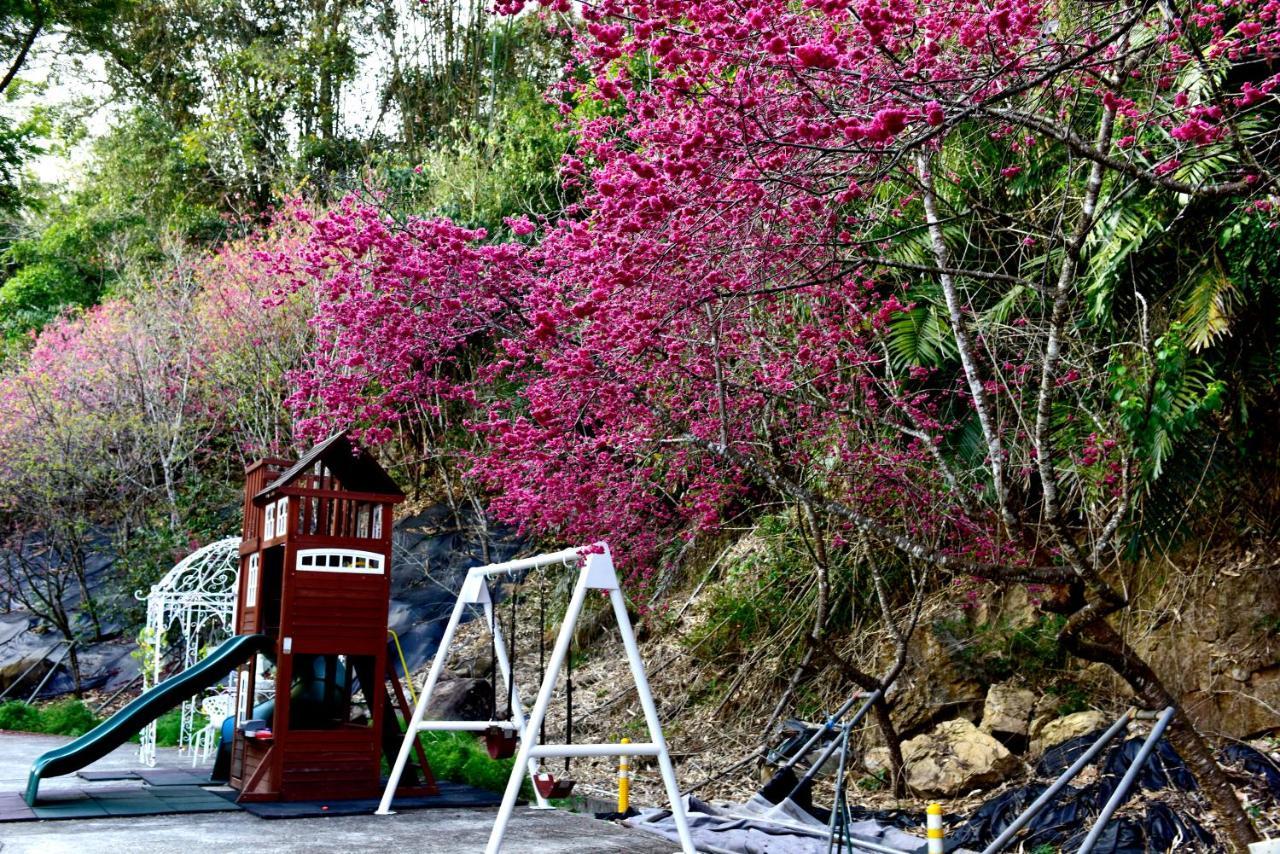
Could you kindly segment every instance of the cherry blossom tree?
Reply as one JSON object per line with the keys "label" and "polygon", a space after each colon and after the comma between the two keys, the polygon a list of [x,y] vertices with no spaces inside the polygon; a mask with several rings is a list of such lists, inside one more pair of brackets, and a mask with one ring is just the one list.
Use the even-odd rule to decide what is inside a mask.
{"label": "cherry blossom tree", "polygon": [[[492,511],[537,531],[620,541],[636,559],[638,587],[658,568],[668,543],[768,500],[791,503],[823,549],[870,542],[937,573],[1041,586],[1045,608],[1067,616],[1061,640],[1073,654],[1109,665],[1149,708],[1178,704],[1110,619],[1125,606],[1125,552],[1141,502],[1181,435],[1215,416],[1224,388],[1214,376],[1187,368],[1199,338],[1167,307],[1182,298],[1173,287],[1156,293],[1126,268],[1125,230],[1133,212],[1169,222],[1193,211],[1210,223],[1241,212],[1268,218],[1274,190],[1279,3],[822,0],[753,3],[608,0],[583,6],[575,65],[560,91],[578,143],[563,172],[583,198],[556,220],[511,222],[520,243],[496,245],[441,220],[396,225],[354,202],[316,223],[313,242],[289,267],[302,287],[319,281],[318,349],[293,401],[312,431],[356,423],[370,442],[431,419],[471,434],[470,469],[492,492]],[[1182,713],[1171,733],[1239,849],[1257,836],[1200,735]],[[571,26],[567,1],[543,3],[549,26]],[[821,591],[809,649],[821,648],[828,625]],[[814,559],[820,591],[828,589],[823,559]]]}

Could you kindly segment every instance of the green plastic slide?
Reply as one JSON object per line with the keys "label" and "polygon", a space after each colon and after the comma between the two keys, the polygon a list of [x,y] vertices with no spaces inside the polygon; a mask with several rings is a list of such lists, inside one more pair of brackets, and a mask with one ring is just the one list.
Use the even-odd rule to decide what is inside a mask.
{"label": "green plastic slide", "polygon": [[264,634],[238,635],[226,641],[199,663],[150,689],[94,729],[69,744],[42,754],[33,762],[24,798],[29,805],[36,806],[40,780],[74,772],[103,757],[128,740],[148,723],[195,694],[215,684],[242,663],[257,654],[273,652],[274,642]]}

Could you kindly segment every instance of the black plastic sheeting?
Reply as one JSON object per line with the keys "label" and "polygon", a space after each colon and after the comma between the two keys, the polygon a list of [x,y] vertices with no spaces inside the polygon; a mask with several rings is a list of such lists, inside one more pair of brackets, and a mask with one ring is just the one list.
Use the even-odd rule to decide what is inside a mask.
{"label": "black plastic sheeting", "polygon": [[[1108,748],[1094,764],[1099,767],[1096,780],[1079,788],[1068,785],[1023,830],[1008,848],[1030,851],[1044,845],[1056,850],[1077,850],[1140,749],[1143,739],[1133,737]],[[947,842],[980,849],[995,839],[1058,777],[1101,736],[1102,730],[1067,741],[1046,751],[1033,770],[1040,780],[989,798],[965,823],[948,831]],[[1130,814],[1112,819],[1093,850],[1099,854],[1138,854],[1178,850],[1215,850],[1219,848],[1211,834],[1192,817],[1179,814],[1164,802],[1150,801],[1140,815]],[[1195,779],[1171,745],[1162,738],[1140,772],[1130,798],[1136,790],[1194,792],[1196,787]],[[1223,761],[1234,765],[1280,803],[1280,769],[1264,755],[1246,745],[1233,743],[1222,750]]]}

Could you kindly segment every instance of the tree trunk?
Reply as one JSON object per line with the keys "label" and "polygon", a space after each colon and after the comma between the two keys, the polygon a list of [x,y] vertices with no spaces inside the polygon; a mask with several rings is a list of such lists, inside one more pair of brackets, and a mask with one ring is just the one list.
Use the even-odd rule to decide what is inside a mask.
{"label": "tree trunk", "polygon": [[907,796],[906,785],[905,764],[901,748],[901,739],[891,718],[889,706],[883,694],[874,703],[872,709],[875,714],[878,725],[885,740],[889,754],[889,764],[891,789],[895,797],[902,798]]}
{"label": "tree trunk", "polygon": [[1083,659],[1108,665],[1130,685],[1141,704],[1150,709],[1175,707],[1175,715],[1168,731],[1170,740],[1196,779],[1222,824],[1222,831],[1233,851],[1246,854],[1249,843],[1259,840],[1256,829],[1241,805],[1230,783],[1201,735],[1194,727],[1179,704],[1151,668],[1104,618],[1097,618],[1067,630],[1063,636],[1064,645],[1069,652]]}
{"label": "tree trunk", "polygon": [[901,748],[901,739],[892,720],[889,706],[885,694],[897,675],[897,670],[886,680],[879,679],[859,669],[842,656],[827,639],[821,642],[823,652],[837,667],[845,678],[857,685],[864,691],[881,691],[881,695],[871,707],[889,752],[890,777],[893,794],[900,798],[906,796],[906,785],[905,764]]}
{"label": "tree trunk", "polygon": [[83,698],[81,670],[74,638],[69,637],[71,643],[68,653],[68,663],[72,678],[73,684],[73,695],[78,699]]}

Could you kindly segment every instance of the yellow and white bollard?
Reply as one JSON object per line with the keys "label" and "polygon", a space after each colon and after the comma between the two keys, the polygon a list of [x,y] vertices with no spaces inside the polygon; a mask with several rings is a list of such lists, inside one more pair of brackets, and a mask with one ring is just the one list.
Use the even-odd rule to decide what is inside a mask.
{"label": "yellow and white bollard", "polygon": [[937,803],[930,803],[927,808],[927,848],[928,854],[944,854],[944,833],[942,819],[942,806]]}
{"label": "yellow and white bollard", "polygon": [[[617,809],[618,813],[625,814],[629,808],[630,764],[628,755],[620,755],[618,769],[618,790]],[[632,743],[628,737],[621,738],[621,744],[625,745]]]}

